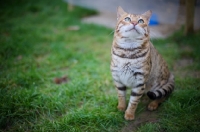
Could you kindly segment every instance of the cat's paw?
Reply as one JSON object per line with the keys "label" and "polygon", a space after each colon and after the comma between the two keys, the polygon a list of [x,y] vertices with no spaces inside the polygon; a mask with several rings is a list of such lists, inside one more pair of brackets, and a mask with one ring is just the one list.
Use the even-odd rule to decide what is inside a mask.
{"label": "cat's paw", "polygon": [[124,118],[127,120],[134,120],[135,117],[134,114],[131,114],[127,112],[125,112],[125,114]]}
{"label": "cat's paw", "polygon": [[155,101],[152,101],[148,106],[148,110],[152,111],[157,109],[159,104]]}
{"label": "cat's paw", "polygon": [[119,105],[117,107],[119,111],[125,111],[126,107],[127,106],[123,106]]}

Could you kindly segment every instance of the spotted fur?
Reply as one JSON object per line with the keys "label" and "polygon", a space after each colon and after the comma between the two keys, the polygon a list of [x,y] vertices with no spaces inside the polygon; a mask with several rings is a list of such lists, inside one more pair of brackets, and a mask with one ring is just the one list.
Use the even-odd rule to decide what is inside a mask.
{"label": "spotted fur", "polygon": [[[111,69],[113,80],[118,92],[118,109],[125,112],[125,120],[133,120],[135,117],[135,111],[137,107],[139,101],[145,91],[149,91],[147,93],[148,97],[153,100],[148,106],[148,110],[153,110],[157,109],[159,103],[160,103],[173,91],[174,87],[174,78],[173,74],[169,71],[166,63],[161,56],[154,47],[150,41],[149,34],[149,29],[148,25],[152,12],[150,11],[145,12],[144,14],[138,15],[126,13],[120,6],[117,13],[118,20],[114,35],[113,44],[112,43],[111,54],[112,57],[111,62]],[[127,109],[126,106],[126,92],[127,88],[131,88],[131,94],[129,102]]]}

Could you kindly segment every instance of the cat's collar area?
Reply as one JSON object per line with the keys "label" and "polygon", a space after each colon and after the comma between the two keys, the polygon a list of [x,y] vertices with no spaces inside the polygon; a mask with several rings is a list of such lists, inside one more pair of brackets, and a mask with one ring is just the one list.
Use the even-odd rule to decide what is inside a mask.
{"label": "cat's collar area", "polygon": [[116,41],[116,43],[118,46],[119,47],[126,49],[131,49],[139,47],[144,43],[142,42],[130,42],[132,43],[122,42]]}
{"label": "cat's collar area", "polygon": [[144,37],[140,37],[134,38],[123,36],[115,36],[116,41],[120,43],[126,43],[124,44],[131,43],[129,44],[136,43],[140,43],[141,41],[145,41],[149,38]]}

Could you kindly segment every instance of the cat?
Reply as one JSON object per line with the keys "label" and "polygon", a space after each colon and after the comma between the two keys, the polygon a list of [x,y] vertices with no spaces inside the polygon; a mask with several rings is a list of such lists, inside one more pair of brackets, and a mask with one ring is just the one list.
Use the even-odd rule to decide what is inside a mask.
{"label": "cat", "polygon": [[[135,112],[140,99],[145,92],[147,92],[147,96],[152,100],[148,105],[148,110],[152,111],[157,109],[158,105],[165,100],[168,95],[174,90],[174,75],[170,72],[166,63],[150,41],[150,32],[148,27],[152,11],[148,11],[143,14],[139,15],[134,14],[130,14],[126,12],[120,7],[118,7],[117,12],[117,24],[115,29],[113,42],[111,50],[111,63],[110,67],[114,83],[117,90],[118,96],[118,104],[117,108],[121,111],[125,111],[124,119],[129,120],[134,120],[135,116]],[[126,107],[126,92],[127,88],[131,88],[131,94],[127,109]]]}

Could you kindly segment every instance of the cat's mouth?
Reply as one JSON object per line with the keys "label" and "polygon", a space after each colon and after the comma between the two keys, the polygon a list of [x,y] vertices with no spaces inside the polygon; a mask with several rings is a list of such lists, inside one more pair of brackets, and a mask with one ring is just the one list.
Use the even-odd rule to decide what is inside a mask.
{"label": "cat's mouth", "polygon": [[138,30],[136,29],[134,25],[133,26],[131,29],[125,31],[128,32],[134,30],[139,34],[140,34]]}

